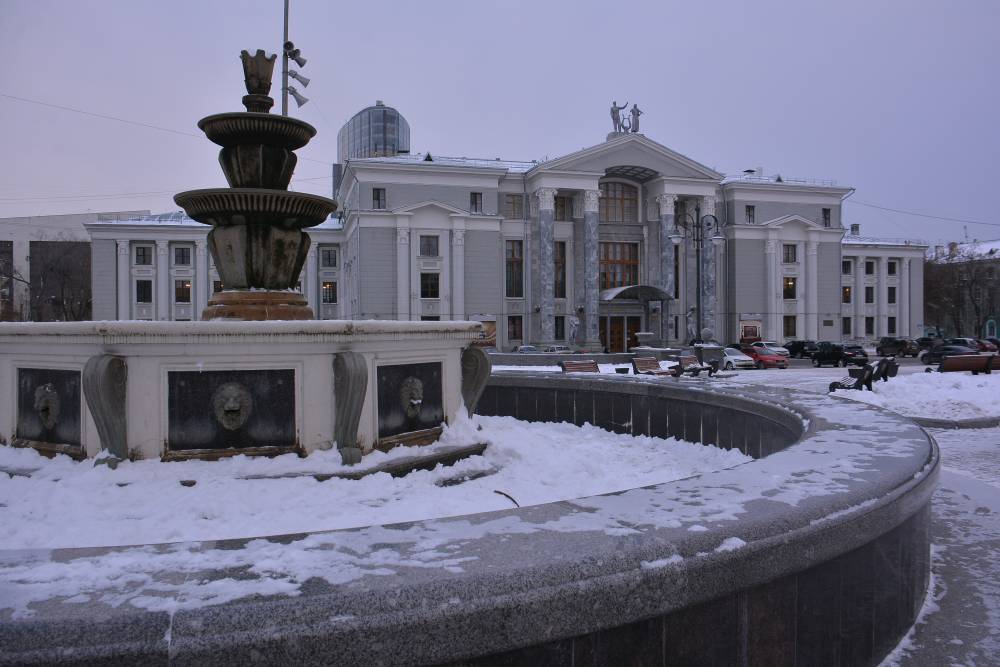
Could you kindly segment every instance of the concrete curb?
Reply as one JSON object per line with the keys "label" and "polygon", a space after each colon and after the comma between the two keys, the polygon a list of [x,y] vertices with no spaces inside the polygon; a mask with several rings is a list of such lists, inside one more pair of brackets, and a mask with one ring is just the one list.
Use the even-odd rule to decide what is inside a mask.
{"label": "concrete curb", "polygon": [[926,428],[955,429],[978,429],[995,427],[1000,426],[1000,417],[989,417],[957,420],[953,420],[919,417],[908,417],[913,421],[919,425]]}

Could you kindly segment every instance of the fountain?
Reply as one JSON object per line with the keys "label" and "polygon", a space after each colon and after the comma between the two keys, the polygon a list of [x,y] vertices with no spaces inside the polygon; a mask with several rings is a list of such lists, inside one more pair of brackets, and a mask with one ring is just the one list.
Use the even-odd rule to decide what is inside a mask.
{"label": "fountain", "polygon": [[177,194],[175,200],[194,220],[212,226],[207,242],[225,288],[210,299],[199,322],[125,322],[20,323],[0,325],[0,386],[14,390],[0,395],[0,442],[78,458],[99,456],[100,461],[159,457],[164,460],[309,452],[338,446],[344,464],[357,464],[368,450],[432,443],[461,410],[472,411],[489,375],[489,357],[472,343],[479,338],[479,322],[317,321],[296,285],[311,242],[304,229],[322,223],[337,208],[333,199],[287,191],[297,160],[295,152],[317,133],[309,123],[268,113],[274,101],[268,96],[275,55],[241,53],[247,93],[242,102],[248,111],[210,115],[197,123],[211,141],[221,146],[219,160],[230,187],[194,190]]}

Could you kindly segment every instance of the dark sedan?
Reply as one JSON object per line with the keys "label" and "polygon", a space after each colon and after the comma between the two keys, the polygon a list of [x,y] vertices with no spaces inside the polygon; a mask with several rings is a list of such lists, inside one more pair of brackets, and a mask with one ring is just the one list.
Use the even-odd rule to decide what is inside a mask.
{"label": "dark sedan", "polygon": [[941,345],[921,352],[920,361],[926,365],[930,365],[940,363],[944,358],[952,356],[975,355],[979,354],[978,350],[973,349],[969,347],[958,345]]}
{"label": "dark sedan", "polygon": [[817,351],[818,347],[816,341],[806,340],[795,340],[786,342],[785,346],[788,350],[791,357],[799,359],[807,358],[811,358],[812,354]]}

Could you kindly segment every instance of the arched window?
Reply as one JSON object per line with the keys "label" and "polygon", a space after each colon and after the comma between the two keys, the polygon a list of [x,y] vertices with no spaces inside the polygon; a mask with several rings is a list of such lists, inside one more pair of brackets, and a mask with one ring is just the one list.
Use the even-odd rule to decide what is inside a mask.
{"label": "arched window", "polygon": [[634,186],[617,182],[604,182],[599,184],[601,195],[599,213],[599,222],[604,223],[638,223],[637,215],[638,207],[638,189]]}

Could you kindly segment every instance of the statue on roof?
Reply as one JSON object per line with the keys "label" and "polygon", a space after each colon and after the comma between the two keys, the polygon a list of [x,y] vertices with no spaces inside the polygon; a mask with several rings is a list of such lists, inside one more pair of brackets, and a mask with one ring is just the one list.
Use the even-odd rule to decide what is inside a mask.
{"label": "statue on roof", "polygon": [[634,103],[630,111],[631,119],[631,129],[630,127],[632,133],[639,133],[639,116],[644,113],[636,106],[638,105]]}
{"label": "statue on roof", "polygon": [[619,107],[615,101],[613,101],[610,111],[613,123],[614,132],[619,133],[626,131],[627,130],[623,126],[622,120],[620,112],[628,107],[628,103]]}

